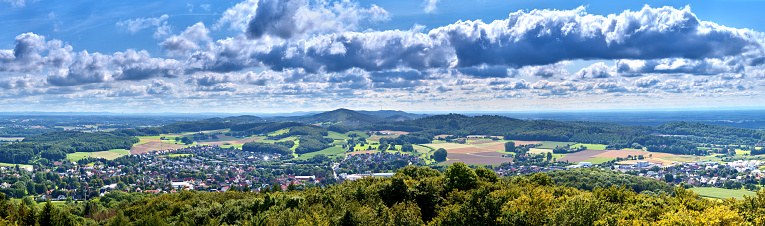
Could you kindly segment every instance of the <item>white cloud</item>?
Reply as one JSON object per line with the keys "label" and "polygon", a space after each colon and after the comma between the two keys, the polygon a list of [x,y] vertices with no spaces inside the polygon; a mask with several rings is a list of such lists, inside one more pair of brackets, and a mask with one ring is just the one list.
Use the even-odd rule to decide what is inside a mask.
{"label": "white cloud", "polygon": [[188,51],[199,49],[200,47],[197,43],[201,41],[208,42],[212,42],[208,35],[210,31],[205,27],[203,23],[199,22],[194,25],[189,27],[179,35],[172,36],[164,41],[160,45],[167,54],[174,57],[185,56],[190,52]]}
{"label": "white cloud", "polygon": [[424,0],[423,4],[425,5],[424,12],[428,13],[432,13],[436,11],[437,7],[437,5],[440,0]]}
{"label": "white cloud", "polygon": [[125,20],[120,21],[115,24],[120,27],[133,34],[137,33],[137,32],[148,28],[157,27],[153,37],[157,39],[167,36],[172,28],[168,25],[167,20],[170,17],[166,14],[164,14],[159,17],[153,18],[140,18]]}

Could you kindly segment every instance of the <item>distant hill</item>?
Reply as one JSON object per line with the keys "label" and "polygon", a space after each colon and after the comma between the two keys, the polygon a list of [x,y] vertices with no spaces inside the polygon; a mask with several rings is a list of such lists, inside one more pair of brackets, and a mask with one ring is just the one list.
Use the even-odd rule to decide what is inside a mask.
{"label": "distant hill", "polygon": [[344,108],[336,109],[336,110],[303,116],[279,117],[269,118],[268,121],[290,121],[314,124],[322,123],[323,124],[336,124],[351,127],[365,126],[379,123],[405,121],[424,117],[427,115],[414,114],[401,111],[386,110],[382,111],[356,111]]}
{"label": "distant hill", "polygon": [[256,116],[248,115],[244,115],[240,116],[235,116],[223,118],[214,117],[216,118],[205,119],[208,121],[215,122],[229,123],[234,124],[258,123],[260,122],[264,122],[266,121],[262,118]]}

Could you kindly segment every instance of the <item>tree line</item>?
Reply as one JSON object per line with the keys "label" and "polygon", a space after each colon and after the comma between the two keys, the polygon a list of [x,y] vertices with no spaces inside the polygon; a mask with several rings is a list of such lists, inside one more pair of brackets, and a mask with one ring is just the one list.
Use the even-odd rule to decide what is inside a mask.
{"label": "tree line", "polygon": [[[461,163],[455,163],[441,172],[430,168],[410,166],[400,168],[392,178],[367,178],[321,188],[312,188],[301,191],[292,186],[283,191],[279,186],[258,191],[233,189],[223,193],[184,191],[179,193],[154,196],[117,192],[79,204],[57,207],[46,204],[42,209],[0,200],[0,221],[5,224],[32,225],[45,223],[73,225],[312,225],[554,225],[711,225],[759,225],[765,217],[765,192],[758,192],[757,196],[736,200],[716,201],[702,198],[681,186],[676,187],[658,186],[637,194],[632,188],[621,184],[607,185],[586,190],[560,185],[576,180],[570,177],[588,176],[589,172],[584,171],[569,175],[567,170],[552,174],[539,173],[530,175],[500,178],[491,170],[484,168],[472,169]],[[631,183],[630,175],[625,180],[605,175],[617,182],[621,181]]]}

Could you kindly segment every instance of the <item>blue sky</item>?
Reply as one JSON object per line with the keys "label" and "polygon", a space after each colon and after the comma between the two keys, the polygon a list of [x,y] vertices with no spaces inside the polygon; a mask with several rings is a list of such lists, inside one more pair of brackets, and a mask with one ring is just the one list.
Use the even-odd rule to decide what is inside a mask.
{"label": "blue sky", "polygon": [[326,110],[338,108],[422,111],[518,111],[691,108],[764,108],[765,86],[764,16],[765,1],[514,1],[464,0],[385,1],[273,0],[223,1],[91,1],[1,0],[0,13],[0,93],[2,111],[211,112],[280,112]]}

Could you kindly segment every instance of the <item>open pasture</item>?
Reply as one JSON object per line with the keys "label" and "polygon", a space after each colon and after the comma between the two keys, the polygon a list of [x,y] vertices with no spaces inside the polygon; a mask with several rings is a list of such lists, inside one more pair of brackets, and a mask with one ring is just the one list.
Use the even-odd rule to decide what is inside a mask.
{"label": "open pasture", "polygon": [[754,192],[746,190],[740,190],[728,189],[712,187],[695,187],[690,189],[703,197],[713,198],[720,199],[734,198],[740,200],[742,200],[744,196],[754,196],[758,195]]}
{"label": "open pasture", "polygon": [[605,150],[607,146],[608,145],[598,144],[586,144],[578,143],[571,146],[574,147],[579,147],[583,146],[587,149],[594,150]]}
{"label": "open pasture", "polygon": [[519,141],[515,140],[517,141],[511,141],[514,142],[516,146],[527,145],[538,144],[542,144],[545,142],[541,141]]}
{"label": "open pasture", "polygon": [[[539,146],[535,148],[548,149],[553,149],[557,147],[566,147],[564,146],[575,144],[575,142],[566,142],[548,141],[543,141],[540,146]],[[515,144],[518,145],[518,143]]]}
{"label": "open pasture", "polygon": [[450,164],[456,162],[462,162],[466,164],[494,165],[499,165],[506,162],[512,162],[512,158],[502,157],[503,153],[493,152],[480,152],[476,153],[467,154],[453,153],[448,153],[447,157],[449,160],[441,163],[444,164]]}

